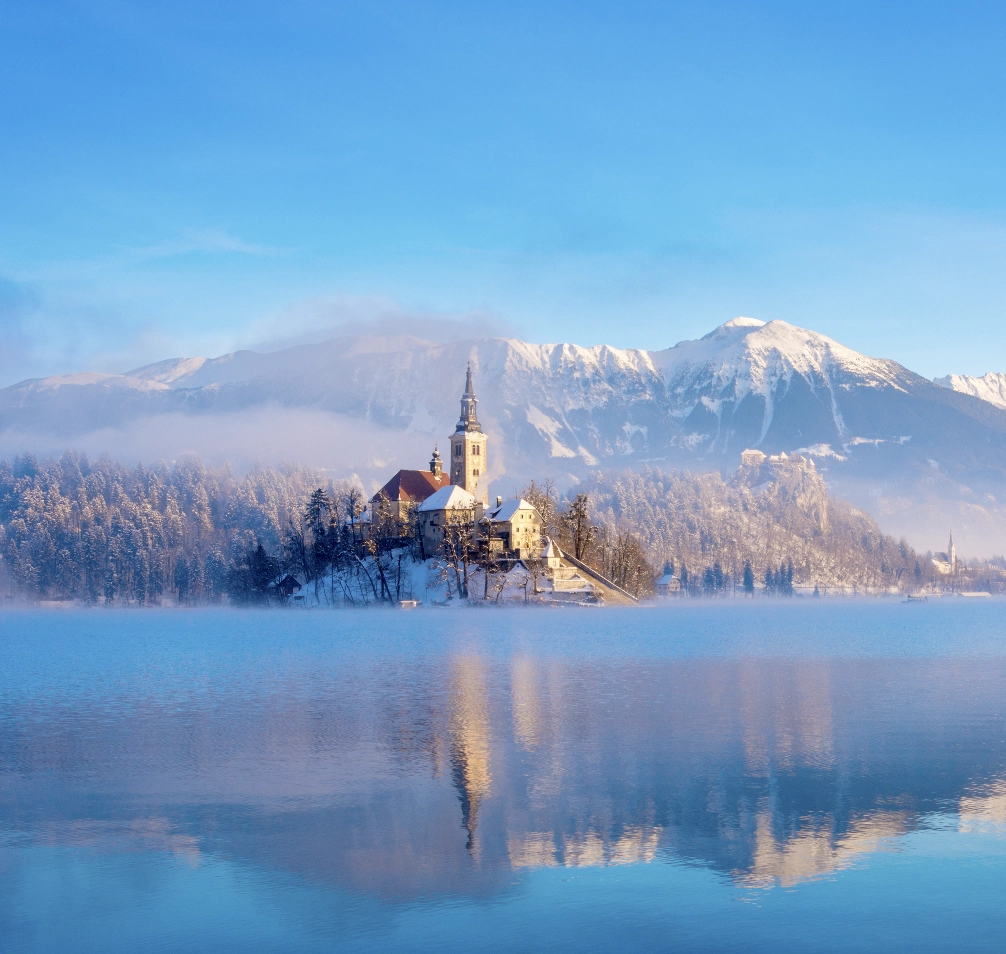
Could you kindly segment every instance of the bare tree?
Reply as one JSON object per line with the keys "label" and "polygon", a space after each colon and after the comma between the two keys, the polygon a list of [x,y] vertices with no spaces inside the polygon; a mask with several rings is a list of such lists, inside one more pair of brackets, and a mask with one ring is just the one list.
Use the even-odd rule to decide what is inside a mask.
{"label": "bare tree", "polygon": [[344,496],[345,511],[349,521],[352,538],[354,543],[359,543],[362,536],[362,529],[360,525],[360,519],[365,509],[364,497],[360,489],[355,486],[350,486]]}
{"label": "bare tree", "polygon": [[521,584],[525,589],[525,595],[528,584],[532,586],[532,594],[536,596],[539,592],[538,584],[544,573],[545,567],[544,561],[538,558],[530,558],[522,561],[522,565],[524,566],[526,579],[522,578]]}
{"label": "bare tree", "polygon": [[554,481],[547,477],[539,482],[532,480],[521,492],[521,497],[537,509],[542,521],[542,534],[551,538],[558,535],[559,501]]}
{"label": "bare tree", "polygon": [[448,566],[454,571],[459,595],[466,600],[469,595],[469,570],[477,555],[477,533],[474,507],[458,507],[445,511],[443,547],[444,559]]}

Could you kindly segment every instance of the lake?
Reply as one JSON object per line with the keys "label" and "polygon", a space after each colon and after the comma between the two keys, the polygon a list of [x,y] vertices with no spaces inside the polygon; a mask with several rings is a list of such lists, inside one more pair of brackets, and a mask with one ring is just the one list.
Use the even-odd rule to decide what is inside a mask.
{"label": "lake", "polygon": [[917,606],[885,601],[698,602],[651,609],[421,609],[413,611],[8,611],[0,615],[0,950],[6,952],[271,951],[999,951],[1006,932],[1006,602],[947,600]]}

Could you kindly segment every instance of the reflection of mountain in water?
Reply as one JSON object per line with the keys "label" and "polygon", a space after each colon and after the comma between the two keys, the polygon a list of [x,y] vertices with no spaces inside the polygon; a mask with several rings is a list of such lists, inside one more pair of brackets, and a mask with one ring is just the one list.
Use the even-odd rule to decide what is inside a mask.
{"label": "reflection of mountain in water", "polygon": [[138,847],[153,850],[146,819],[157,819],[158,842],[250,861],[382,896],[406,898],[431,893],[490,893],[505,890],[514,869],[655,862],[670,858],[708,866],[743,884],[791,884],[833,872],[888,848],[936,813],[956,815],[961,831],[1006,823],[1006,749],[1001,712],[1006,664],[998,660],[751,661],[639,661],[484,657],[465,654],[440,665],[377,662],[357,672],[353,681],[324,675],[225,694],[162,705],[143,696],[108,700],[77,697],[31,708],[0,704],[0,817],[39,837],[71,843],[146,832]]}

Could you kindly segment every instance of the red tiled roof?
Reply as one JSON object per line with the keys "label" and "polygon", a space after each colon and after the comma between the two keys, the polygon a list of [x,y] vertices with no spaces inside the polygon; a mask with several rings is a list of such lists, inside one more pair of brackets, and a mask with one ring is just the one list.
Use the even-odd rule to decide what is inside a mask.
{"label": "red tiled roof", "polygon": [[386,485],[374,495],[374,501],[381,497],[391,502],[411,502],[420,503],[437,491],[450,484],[449,474],[445,471],[438,480],[429,470],[400,470]]}

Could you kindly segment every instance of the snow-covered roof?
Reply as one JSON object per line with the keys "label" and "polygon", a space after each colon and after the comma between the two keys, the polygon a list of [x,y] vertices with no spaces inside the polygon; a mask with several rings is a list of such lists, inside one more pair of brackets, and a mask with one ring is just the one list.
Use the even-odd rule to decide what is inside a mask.
{"label": "snow-covered roof", "polygon": [[676,579],[672,573],[665,573],[656,581],[656,585],[661,585],[665,586],[670,584]]}
{"label": "snow-covered roof", "polygon": [[450,485],[435,492],[419,505],[417,509],[420,512],[475,508],[477,501],[473,494],[456,485]]}
{"label": "snow-covered roof", "polygon": [[522,498],[504,502],[501,506],[491,513],[492,520],[499,522],[509,522],[518,511],[523,510],[536,511],[532,505]]}
{"label": "snow-covered roof", "polygon": [[420,502],[449,485],[449,475],[443,472],[439,478],[429,471],[400,470],[371,499],[376,503],[379,498],[394,502]]}
{"label": "snow-covered roof", "polygon": [[560,555],[558,549],[554,545],[550,538],[543,553],[543,558],[547,560],[549,559],[558,558]]}

